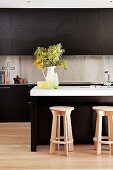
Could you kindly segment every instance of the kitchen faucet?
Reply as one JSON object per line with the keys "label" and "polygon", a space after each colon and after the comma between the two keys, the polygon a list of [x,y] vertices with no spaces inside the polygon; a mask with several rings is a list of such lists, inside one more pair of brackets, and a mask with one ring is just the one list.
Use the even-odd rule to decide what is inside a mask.
{"label": "kitchen faucet", "polygon": [[108,86],[111,85],[110,78],[110,76],[109,71],[105,71],[104,73],[105,73],[104,81],[104,85]]}

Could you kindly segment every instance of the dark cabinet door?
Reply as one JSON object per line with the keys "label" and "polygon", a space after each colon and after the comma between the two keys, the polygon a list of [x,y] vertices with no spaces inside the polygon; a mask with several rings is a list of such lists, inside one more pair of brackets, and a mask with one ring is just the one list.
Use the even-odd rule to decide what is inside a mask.
{"label": "dark cabinet door", "polygon": [[109,54],[107,55],[113,54],[113,9],[99,9],[99,53],[102,54]]}
{"label": "dark cabinet door", "polygon": [[6,86],[8,85],[2,86],[1,84],[0,89],[0,122],[25,122],[30,121],[30,112],[31,108],[30,103],[30,89],[35,85],[16,85]]}
{"label": "dark cabinet door", "polygon": [[34,40],[33,42],[33,14],[32,16],[33,10],[31,9],[13,9],[12,12],[12,54],[14,55],[18,54],[29,55],[34,53],[33,44]]}
{"label": "dark cabinet door", "polygon": [[16,87],[16,84],[13,88],[14,98],[13,100],[14,104],[14,109],[15,117],[17,120],[18,121],[30,121],[30,99],[29,94],[28,87],[26,84],[25,86],[17,85]]}
{"label": "dark cabinet door", "polygon": [[7,55],[11,54],[11,11],[7,9],[0,9],[0,55]]}
{"label": "dark cabinet door", "polygon": [[66,54],[74,54],[76,53],[77,45],[77,40],[76,21],[76,10],[74,9],[39,9],[34,11],[34,33],[35,45],[35,49],[39,46],[43,46],[48,47],[49,45],[53,45],[59,43],[61,43],[64,48],[65,48]]}
{"label": "dark cabinet door", "polygon": [[13,119],[14,115],[14,108],[13,97],[13,93],[12,93],[13,91],[11,86],[0,86],[0,122],[5,122]]}
{"label": "dark cabinet door", "polygon": [[78,9],[77,24],[77,35],[78,47],[77,54],[98,54],[98,9]]}
{"label": "dark cabinet door", "polygon": [[[74,130],[73,129],[73,134],[74,142],[77,143],[91,143],[94,141],[92,141],[95,134],[95,118],[96,120],[95,112],[94,114],[91,106],[75,106],[76,109],[73,111],[71,115],[72,127]],[[83,114],[84,113],[86,114]]]}

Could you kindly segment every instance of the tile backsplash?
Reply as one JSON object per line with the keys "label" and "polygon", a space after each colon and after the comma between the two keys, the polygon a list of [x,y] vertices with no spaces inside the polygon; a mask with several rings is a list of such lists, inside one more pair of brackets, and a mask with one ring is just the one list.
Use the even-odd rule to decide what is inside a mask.
{"label": "tile backsplash", "polygon": [[[60,83],[61,82],[103,82],[104,80],[104,71],[107,70],[110,72],[110,80],[113,81],[113,55],[67,55],[69,56],[64,56],[68,63],[68,67],[67,70],[65,70],[61,68],[56,68],[56,72],[58,73]],[[2,70],[2,67],[6,67],[8,61],[9,63],[10,61],[10,66],[15,68],[14,70],[10,70],[10,83],[14,83],[13,78],[17,75],[22,78],[26,79],[28,83],[35,83],[40,80],[44,80],[44,78],[41,71],[36,69],[33,65],[34,57],[35,56],[29,56],[25,55],[27,56],[0,56],[0,70]]]}

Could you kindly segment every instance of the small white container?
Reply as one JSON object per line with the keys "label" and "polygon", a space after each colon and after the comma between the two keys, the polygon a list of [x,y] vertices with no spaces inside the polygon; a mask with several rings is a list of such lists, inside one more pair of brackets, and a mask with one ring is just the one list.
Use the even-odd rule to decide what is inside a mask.
{"label": "small white container", "polygon": [[58,79],[58,74],[56,73],[54,73],[53,82],[53,87],[54,89],[58,89],[59,82]]}

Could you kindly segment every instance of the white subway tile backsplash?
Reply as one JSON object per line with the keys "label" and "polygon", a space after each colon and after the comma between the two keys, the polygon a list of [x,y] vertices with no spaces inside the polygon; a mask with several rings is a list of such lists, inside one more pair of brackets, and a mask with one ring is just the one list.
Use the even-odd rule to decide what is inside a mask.
{"label": "white subway tile backsplash", "polygon": [[[58,72],[59,80],[61,82],[84,82],[103,82],[104,78],[104,72],[105,70],[109,70],[110,74],[110,78],[112,82],[113,80],[113,55],[69,55],[68,56],[64,56],[64,57],[67,61],[68,65],[67,70],[65,70],[62,68],[58,67],[56,68],[56,72]],[[33,65],[34,60],[34,56],[29,56],[25,55],[27,56],[0,56],[0,70],[2,70],[2,67],[6,66],[7,62],[10,62],[11,67],[15,67],[15,70],[11,70],[10,73],[10,82],[13,83],[13,78],[17,76],[15,75],[19,75],[21,78],[25,78],[26,79],[28,83],[36,83],[37,81],[44,80],[43,74],[42,74],[41,70],[37,70]]]}

